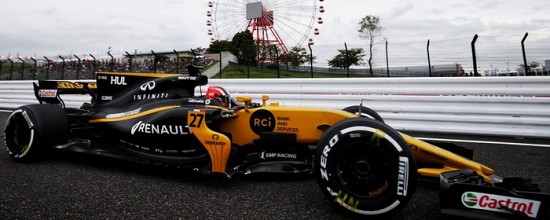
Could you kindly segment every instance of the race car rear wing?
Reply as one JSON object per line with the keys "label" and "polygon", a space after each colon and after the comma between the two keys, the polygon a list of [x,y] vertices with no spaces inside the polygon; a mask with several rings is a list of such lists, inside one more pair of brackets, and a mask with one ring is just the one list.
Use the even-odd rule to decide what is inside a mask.
{"label": "race car rear wing", "polygon": [[[119,98],[127,98],[135,101],[137,97],[153,97],[145,95],[152,94],[151,90],[155,89],[155,95],[163,94],[162,98],[179,97],[190,97],[194,95],[195,87],[206,85],[209,78],[203,75],[195,76],[188,76],[177,74],[143,73],[98,72],[96,81],[92,82],[76,82],[64,80],[59,81],[55,80],[42,80],[33,84],[36,98],[41,103],[58,104],[65,108],[63,100],[59,96],[63,94],[89,94],[91,97],[91,104],[100,104],[113,101]],[[153,101],[155,99],[145,98]]]}
{"label": "race car rear wing", "polygon": [[41,80],[37,83],[33,83],[35,97],[36,97],[40,104],[46,103],[51,104],[58,104],[64,107],[64,103],[60,96],[62,94],[89,94],[92,98],[92,103],[94,103],[97,98],[96,92],[97,90],[97,86],[96,82],[81,82],[61,81],[45,80]]}

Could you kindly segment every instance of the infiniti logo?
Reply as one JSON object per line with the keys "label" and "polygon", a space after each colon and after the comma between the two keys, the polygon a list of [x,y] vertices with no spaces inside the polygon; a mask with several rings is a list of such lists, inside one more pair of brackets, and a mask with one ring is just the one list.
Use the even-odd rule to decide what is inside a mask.
{"label": "infiniti logo", "polygon": [[155,88],[156,84],[154,81],[151,81],[147,82],[142,85],[141,85],[140,89],[143,91],[151,91]]}

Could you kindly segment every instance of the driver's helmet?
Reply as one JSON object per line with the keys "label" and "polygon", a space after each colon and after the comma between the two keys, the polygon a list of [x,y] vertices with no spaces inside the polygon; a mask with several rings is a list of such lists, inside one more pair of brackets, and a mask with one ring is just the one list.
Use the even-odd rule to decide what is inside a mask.
{"label": "driver's helmet", "polygon": [[230,104],[230,95],[223,87],[217,86],[210,86],[207,91],[205,97],[209,99],[216,99],[222,106],[227,107],[231,107]]}

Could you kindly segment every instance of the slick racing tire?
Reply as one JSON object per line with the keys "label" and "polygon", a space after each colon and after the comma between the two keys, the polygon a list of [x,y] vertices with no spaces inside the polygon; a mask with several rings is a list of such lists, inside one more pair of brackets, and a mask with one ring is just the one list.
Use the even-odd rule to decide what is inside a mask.
{"label": "slick racing tire", "polygon": [[359,115],[360,112],[360,117],[364,117],[374,119],[376,120],[384,123],[384,121],[382,117],[375,111],[369,108],[362,106],[350,106],[343,109],[343,111],[344,111],[358,115]]}
{"label": "slick racing tire", "polygon": [[318,144],[315,154],[315,175],[319,186],[329,201],[340,211],[353,217],[388,218],[392,216],[406,205],[413,195],[416,187],[416,164],[411,152],[403,139],[395,130],[380,122],[366,118],[348,118],[336,124],[327,131]]}
{"label": "slick racing tire", "polygon": [[9,155],[16,161],[29,161],[37,158],[46,152],[47,148],[57,145],[67,143],[69,132],[69,126],[68,119],[64,110],[58,106],[46,104],[34,104],[21,107],[12,112],[7,121],[4,131],[5,144]]}

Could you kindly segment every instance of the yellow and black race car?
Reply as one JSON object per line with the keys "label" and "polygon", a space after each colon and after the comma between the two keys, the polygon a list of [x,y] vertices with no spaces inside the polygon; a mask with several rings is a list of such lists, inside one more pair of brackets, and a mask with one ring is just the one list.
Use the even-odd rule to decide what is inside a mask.
{"label": "yellow and black race car", "polygon": [[[414,193],[418,176],[442,178],[441,205],[443,213],[455,216],[549,219],[549,195],[536,192],[537,186],[524,179],[503,179],[493,175],[492,169],[455,153],[396,131],[384,123],[382,118],[374,111],[361,105],[353,106],[340,110],[283,107],[276,103],[268,103],[270,97],[264,96],[259,104],[244,95],[233,99],[223,87],[210,86],[204,94],[196,95],[196,87],[206,85],[208,80],[205,76],[141,73],[102,73],[97,74],[97,82],[40,81],[34,85],[35,94],[40,104],[27,105],[14,110],[6,122],[5,141],[9,155],[16,161],[30,161],[56,151],[72,151],[117,158],[136,162],[183,168],[227,179],[237,174],[271,173],[314,174],[324,195],[342,212],[357,217],[389,217],[405,206]],[[78,108],[67,107],[61,98],[63,94],[89,94],[92,100]]]}

